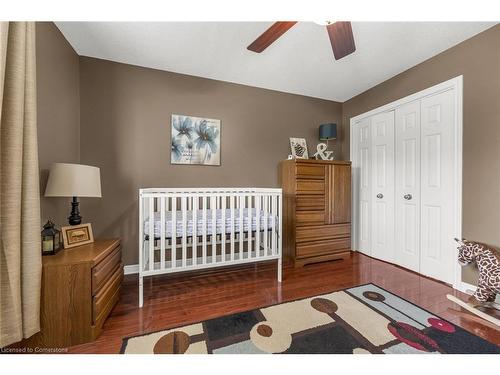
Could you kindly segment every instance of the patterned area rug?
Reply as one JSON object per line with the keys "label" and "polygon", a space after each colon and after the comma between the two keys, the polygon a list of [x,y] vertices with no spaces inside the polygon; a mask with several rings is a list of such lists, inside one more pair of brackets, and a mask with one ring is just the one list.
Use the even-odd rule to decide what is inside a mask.
{"label": "patterned area rug", "polygon": [[344,290],[218,318],[185,326],[132,337],[124,338],[121,353],[252,354],[277,353],[330,353],[334,354],[365,353],[500,353],[500,347],[466,331],[393,294],[373,284],[368,284]]}

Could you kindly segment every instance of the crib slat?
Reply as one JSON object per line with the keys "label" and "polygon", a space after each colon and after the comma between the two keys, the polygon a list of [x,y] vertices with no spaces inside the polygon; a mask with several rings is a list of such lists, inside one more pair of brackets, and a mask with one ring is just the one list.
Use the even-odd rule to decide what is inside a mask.
{"label": "crib slat", "polygon": [[202,264],[204,265],[206,264],[207,252],[207,198],[206,196],[202,196],[202,216],[203,220],[202,224]]}
{"label": "crib slat", "polygon": [[247,229],[247,249],[248,251],[247,258],[251,258],[252,248],[252,231],[253,227],[252,214],[252,196],[248,194],[247,199],[247,218],[248,222]]}
{"label": "crib slat", "polygon": [[264,215],[264,221],[263,242],[263,255],[265,256],[269,255],[267,254],[268,248],[268,235],[269,223],[268,219],[269,215],[268,213],[269,207],[268,202],[269,204],[269,197],[265,195],[264,200],[264,205],[263,209]]}
{"label": "crib slat", "polygon": [[[166,198],[166,212],[171,212],[171,196],[167,195]],[[168,247],[169,245],[169,240],[171,246],[172,241],[171,238],[167,237],[166,240],[166,247]],[[168,226],[167,227],[168,229]],[[166,230],[167,232],[167,229]]]}
{"label": "crib slat", "polygon": [[192,253],[193,265],[196,265],[198,261],[197,255],[198,239],[197,233],[198,207],[198,196],[196,195],[193,199],[193,212],[192,223],[193,221],[192,228],[193,226],[192,233]]}
{"label": "crib slat", "polygon": [[160,200],[160,269],[164,270],[165,266],[165,250],[166,252],[165,245],[165,197],[161,195]]}
{"label": "crib slat", "polygon": [[272,213],[272,222],[271,243],[271,255],[275,255],[276,253],[276,223],[276,214],[277,208],[276,195],[273,195],[272,198],[272,209],[271,207]]}
{"label": "crib slat", "polygon": [[243,215],[243,211],[245,204],[245,197],[246,196],[242,195],[239,198],[239,252],[238,250],[239,256],[239,260],[242,260],[243,255],[244,237],[244,227],[243,222],[244,220]]}
{"label": "crib slat", "polygon": [[230,201],[231,218],[230,237],[230,249],[231,253],[230,260],[232,261],[234,260],[235,242],[235,233],[236,229],[234,223],[235,225],[235,196],[232,195],[229,197]]}
{"label": "crib slat", "polygon": [[[277,197],[278,203],[278,217],[280,221],[280,222],[278,226],[278,251],[276,255],[280,255],[281,258],[282,250],[282,223],[281,225],[282,217],[282,198],[283,197],[279,196]],[[279,281],[281,281],[281,276],[279,276]],[[278,274],[281,275],[281,273]]]}
{"label": "crib slat", "polygon": [[181,199],[182,221],[182,227],[183,225],[182,234],[182,267],[186,267],[187,261],[187,196],[183,195]]}
{"label": "crib slat", "polygon": [[143,272],[145,271],[144,266],[145,248],[144,223],[145,225],[144,216],[144,202],[145,198],[142,195],[141,191],[139,191],[139,286],[138,284],[139,290],[139,301],[138,301],[140,309],[143,305]]}
{"label": "crib slat", "polygon": [[225,255],[226,257],[226,197],[224,194],[221,198],[221,208],[222,214],[221,212],[222,227],[221,232],[222,232],[220,236],[221,238],[221,261],[224,262],[226,261]]}
{"label": "crib slat", "polygon": [[171,267],[176,269],[177,265],[177,235],[176,231],[177,227],[177,196],[173,195],[171,199],[171,218],[172,216],[171,223],[172,227],[171,234]]}
{"label": "crib slat", "polygon": [[144,199],[140,193],[139,195],[139,269],[140,273],[144,271],[143,267],[144,253],[145,252],[144,245],[144,239],[145,241],[144,234],[144,207],[143,202],[145,198]]}
{"label": "crib slat", "polygon": [[256,252],[255,257],[258,258],[260,257],[260,218],[261,202],[261,198],[263,198],[259,195],[255,195],[255,213],[256,211],[255,218],[256,222],[255,239],[255,248]]}
{"label": "crib slat", "polygon": [[216,198],[215,196],[211,196],[210,208],[211,212],[211,225],[212,229],[211,234],[212,234],[211,239],[211,263],[215,263],[216,262],[217,250],[216,252],[217,246],[216,242],[217,240],[217,231],[216,233],[217,227],[217,209]]}
{"label": "crib slat", "polygon": [[269,235],[270,239],[269,240],[269,255],[272,255],[272,248],[273,238],[274,240],[273,234],[275,226],[275,222],[273,214],[273,197],[271,194],[270,198],[269,203],[270,221],[271,220]]}
{"label": "crib slat", "polygon": [[154,225],[155,220],[154,213],[154,202],[155,198],[150,198],[148,199],[149,207],[149,258],[148,260],[149,270],[153,270],[154,268],[154,244],[155,240]]}

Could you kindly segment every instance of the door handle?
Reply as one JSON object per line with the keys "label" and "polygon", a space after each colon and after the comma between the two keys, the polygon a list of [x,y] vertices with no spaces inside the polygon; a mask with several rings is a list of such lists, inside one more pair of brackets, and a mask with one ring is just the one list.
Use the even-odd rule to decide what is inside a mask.
{"label": "door handle", "polygon": [[383,194],[381,193],[379,193],[375,196],[379,199],[382,199],[383,198]]}
{"label": "door handle", "polygon": [[406,194],[402,197],[406,200],[410,200],[412,199],[412,195],[410,194]]}

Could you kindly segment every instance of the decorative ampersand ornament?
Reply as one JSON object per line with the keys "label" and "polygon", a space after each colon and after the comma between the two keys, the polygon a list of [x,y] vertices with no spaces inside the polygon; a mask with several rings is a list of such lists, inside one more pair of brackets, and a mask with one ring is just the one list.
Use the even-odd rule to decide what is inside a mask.
{"label": "decorative ampersand ornament", "polygon": [[327,151],[327,145],[324,143],[319,143],[317,146],[317,152],[313,155],[318,161],[318,159],[327,160],[333,160],[333,151]]}

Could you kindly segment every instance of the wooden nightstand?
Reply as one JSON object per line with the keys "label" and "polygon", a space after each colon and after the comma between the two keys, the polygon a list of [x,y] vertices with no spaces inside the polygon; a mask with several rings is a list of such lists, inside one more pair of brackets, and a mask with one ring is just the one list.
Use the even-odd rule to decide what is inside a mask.
{"label": "wooden nightstand", "polygon": [[119,238],[108,240],[97,240],[91,244],[64,250],[53,256],[43,256],[41,311],[41,332],[33,337],[34,344],[41,347],[65,347],[79,344],[95,340],[101,333],[103,324],[119,298],[123,276],[123,265],[121,259],[121,248]]}

